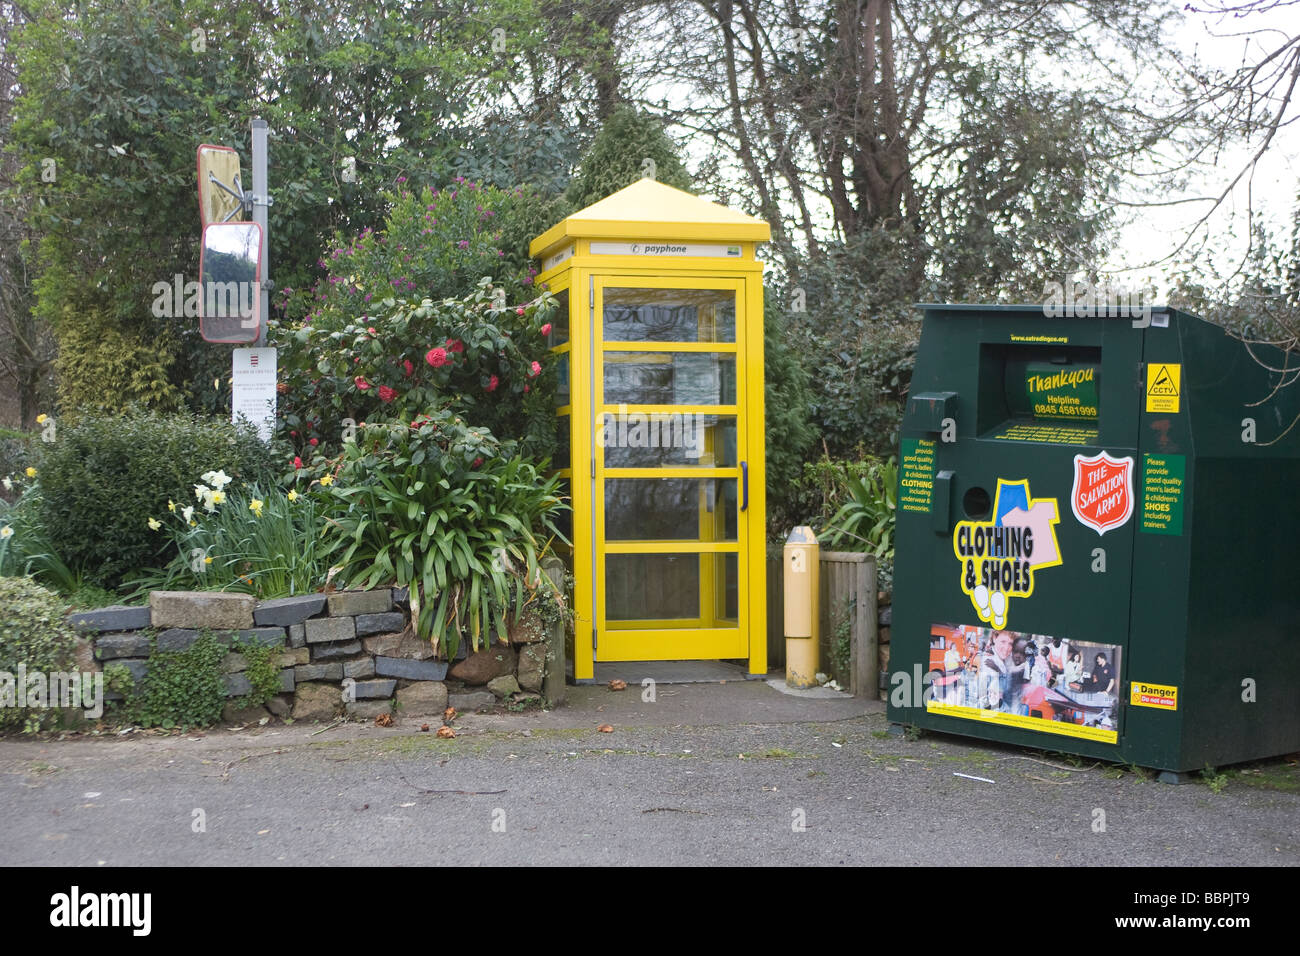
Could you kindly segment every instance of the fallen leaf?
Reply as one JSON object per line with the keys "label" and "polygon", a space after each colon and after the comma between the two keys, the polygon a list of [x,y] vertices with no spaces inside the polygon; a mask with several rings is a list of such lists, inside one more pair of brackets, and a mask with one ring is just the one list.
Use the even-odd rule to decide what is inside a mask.
{"label": "fallen leaf", "polygon": [[598,726],[597,731],[603,733],[612,733],[614,729],[611,725],[607,724],[603,724]]}
{"label": "fallen leaf", "polygon": [[390,713],[380,713],[375,719],[375,725],[382,727],[389,727],[393,725],[393,719]]}
{"label": "fallen leaf", "polygon": [[628,685],[626,681],[622,679],[614,679],[609,682],[608,686],[611,691],[621,691],[626,689]]}
{"label": "fallen leaf", "polygon": [[444,712],[444,720],[448,723],[452,721],[459,715],[454,707],[448,706]]}
{"label": "fallen leaf", "polygon": [[429,732],[430,728],[429,724],[426,723],[421,725],[420,732]]}
{"label": "fallen leaf", "polygon": [[448,726],[441,726],[436,733],[436,737],[444,739],[450,739],[455,737],[456,735],[453,729]]}

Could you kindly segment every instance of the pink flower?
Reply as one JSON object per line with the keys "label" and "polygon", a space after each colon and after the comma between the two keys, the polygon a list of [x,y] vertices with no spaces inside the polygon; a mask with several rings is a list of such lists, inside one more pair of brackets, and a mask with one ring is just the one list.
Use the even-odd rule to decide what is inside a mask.
{"label": "pink flower", "polygon": [[550,334],[552,327],[551,323],[547,323],[542,326],[540,331],[543,336],[546,336]]}
{"label": "pink flower", "polygon": [[372,335],[376,334],[376,330],[372,327],[368,327],[367,332]]}
{"label": "pink flower", "polygon": [[302,460],[299,456],[295,456],[293,460],[293,464],[295,469],[301,469],[303,466]]}
{"label": "pink flower", "polygon": [[483,457],[476,457],[473,462],[472,467],[476,468],[482,465],[483,461]]}
{"label": "pink flower", "polygon": [[495,374],[490,377],[489,383],[486,387],[486,391],[491,392],[497,388],[499,384],[499,379]]}
{"label": "pink flower", "polygon": [[365,378],[361,376],[357,376],[354,380],[356,387],[361,390],[368,390],[371,386]]}
{"label": "pink flower", "polygon": [[413,373],[414,367],[411,361],[408,359],[403,362],[405,373],[405,377],[410,377]]}
{"label": "pink flower", "polygon": [[526,393],[530,392],[530,386],[526,384],[525,385],[523,390],[525,394]]}
{"label": "pink flower", "polygon": [[521,316],[525,314],[525,308],[519,306],[516,310],[517,315]]}
{"label": "pink flower", "polygon": [[539,362],[533,361],[530,367],[530,373],[532,377],[536,377],[541,371],[541,366]]}
{"label": "pink flower", "polygon": [[378,394],[381,401],[385,403],[389,403],[393,401],[397,393],[390,387],[381,385],[378,390]]}
{"label": "pink flower", "polygon": [[446,350],[442,348],[433,348],[425,356],[426,362],[436,369],[448,363]]}
{"label": "pink flower", "polygon": [[448,350],[452,352],[459,353],[464,352],[464,344],[461,340],[448,339],[446,343]]}
{"label": "pink flower", "polygon": [[316,446],[320,443],[316,437],[312,437],[309,441],[310,446]]}

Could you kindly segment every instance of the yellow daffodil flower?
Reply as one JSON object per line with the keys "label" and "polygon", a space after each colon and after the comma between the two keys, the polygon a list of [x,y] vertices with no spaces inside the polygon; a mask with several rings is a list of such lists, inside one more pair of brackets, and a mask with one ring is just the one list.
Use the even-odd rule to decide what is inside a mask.
{"label": "yellow daffodil flower", "polygon": [[150,517],[148,520],[148,525],[151,530],[155,531],[159,530],[162,526],[160,522],[154,518]]}
{"label": "yellow daffodil flower", "polygon": [[263,501],[259,499],[253,499],[249,504],[249,510],[254,513],[255,517],[260,518],[262,515]]}
{"label": "yellow daffodil flower", "polygon": [[43,425],[48,418],[46,414],[42,413],[36,417],[35,422]]}
{"label": "yellow daffodil flower", "polygon": [[168,510],[173,513],[176,511],[176,507],[175,502],[169,499],[168,504]]}
{"label": "yellow daffodil flower", "polygon": [[226,497],[222,491],[217,490],[212,492],[211,497],[213,505],[218,505],[224,502]]}
{"label": "yellow daffodil flower", "polygon": [[332,484],[334,479],[332,475],[327,475],[321,476],[320,483],[323,486],[327,486]]}
{"label": "yellow daffodil flower", "polygon": [[296,490],[291,490],[287,495],[287,499],[291,502],[295,501],[299,497]]}
{"label": "yellow daffodil flower", "polygon": [[211,564],[213,559],[209,556],[205,556],[204,560],[204,564],[206,565]]}
{"label": "yellow daffodil flower", "polygon": [[36,477],[37,473],[37,469],[30,466],[26,468],[25,473],[27,477],[32,478]]}

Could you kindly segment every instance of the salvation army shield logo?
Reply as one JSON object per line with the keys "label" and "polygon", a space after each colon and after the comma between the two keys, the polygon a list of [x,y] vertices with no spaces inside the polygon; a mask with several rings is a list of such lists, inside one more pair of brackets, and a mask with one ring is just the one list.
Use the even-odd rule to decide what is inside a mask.
{"label": "salvation army shield logo", "polygon": [[1078,521],[1102,534],[1125,524],[1132,515],[1134,500],[1132,482],[1134,460],[1130,457],[1114,458],[1103,452],[1096,457],[1074,456],[1074,482],[1070,500],[1073,512]]}

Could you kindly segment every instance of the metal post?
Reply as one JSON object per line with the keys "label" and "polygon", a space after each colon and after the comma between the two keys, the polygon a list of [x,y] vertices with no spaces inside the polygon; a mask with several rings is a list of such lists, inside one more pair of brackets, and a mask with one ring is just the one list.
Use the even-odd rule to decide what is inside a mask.
{"label": "metal post", "polygon": [[256,348],[266,345],[266,324],[269,318],[270,282],[269,254],[268,213],[270,202],[268,191],[267,156],[267,138],[268,128],[265,120],[254,118],[251,123],[252,153],[252,179],[253,221],[259,225],[261,234],[261,271],[260,319],[258,336],[255,343]]}

